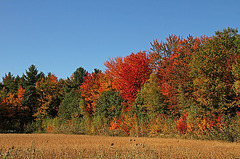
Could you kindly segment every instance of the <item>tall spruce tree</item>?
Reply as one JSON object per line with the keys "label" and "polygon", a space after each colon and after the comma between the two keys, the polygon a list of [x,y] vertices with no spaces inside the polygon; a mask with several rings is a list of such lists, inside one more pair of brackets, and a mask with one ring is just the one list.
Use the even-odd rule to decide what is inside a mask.
{"label": "tall spruce tree", "polygon": [[3,82],[3,85],[7,91],[7,93],[16,93],[18,89],[18,80],[16,80],[16,79],[12,74],[10,71],[8,74],[4,74],[6,75],[2,78]]}
{"label": "tall spruce tree", "polygon": [[84,77],[87,75],[87,71],[82,67],[78,67],[80,68],[77,68],[75,72],[74,72],[70,78],[67,78],[66,82],[65,80],[65,93],[68,93],[72,91],[70,90],[79,90],[81,85],[82,85]]}
{"label": "tall spruce tree", "polygon": [[60,105],[59,106],[59,111],[58,113],[60,118],[66,119],[69,120],[75,117],[80,117],[82,116],[80,112],[81,108],[80,107],[80,101],[83,100],[82,97],[80,89],[81,84],[82,85],[84,77],[87,75],[87,71],[82,67],[80,67],[76,69],[76,70],[72,75],[72,76],[65,81],[64,91],[63,96],[63,98]]}
{"label": "tall spruce tree", "polygon": [[36,111],[38,106],[38,95],[36,91],[36,83],[43,75],[43,73],[38,73],[38,71],[35,65],[31,65],[26,71],[26,75],[23,75],[22,79],[23,81],[23,86],[25,90],[25,95],[23,101],[23,105],[29,107],[29,115],[27,120],[30,121],[34,119],[33,115]]}

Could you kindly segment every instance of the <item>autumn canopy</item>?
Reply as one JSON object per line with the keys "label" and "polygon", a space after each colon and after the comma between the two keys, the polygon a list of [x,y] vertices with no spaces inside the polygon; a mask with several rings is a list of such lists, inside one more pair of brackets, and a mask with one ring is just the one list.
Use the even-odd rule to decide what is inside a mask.
{"label": "autumn canopy", "polygon": [[[91,74],[81,67],[76,70],[70,78],[64,79],[58,79],[55,74],[39,72],[35,65],[31,65],[23,76],[13,76],[10,72],[4,76],[0,86],[0,132],[7,132],[11,130],[17,132],[63,132],[94,134],[123,135],[152,136],[162,134],[188,134],[196,138],[209,137],[213,131],[218,131],[220,140],[226,134],[225,129],[240,133],[240,112],[240,36],[236,29],[228,28],[217,32],[211,37],[202,36],[198,37],[189,36],[185,38],[171,34],[165,41],[152,40],[150,50],[136,52],[124,57],[110,58],[104,63],[107,69],[103,71],[96,69]],[[234,133],[230,134],[231,138],[224,138],[224,140],[233,141],[239,139]]]}

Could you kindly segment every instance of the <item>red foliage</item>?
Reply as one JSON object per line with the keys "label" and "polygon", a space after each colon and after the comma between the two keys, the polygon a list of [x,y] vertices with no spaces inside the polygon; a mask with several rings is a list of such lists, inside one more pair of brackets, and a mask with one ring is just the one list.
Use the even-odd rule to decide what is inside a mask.
{"label": "red foliage", "polygon": [[177,123],[176,125],[178,130],[181,132],[179,133],[185,134],[187,132],[188,128],[187,121],[186,123],[188,114],[187,111],[180,119]]}
{"label": "red foliage", "polygon": [[58,82],[58,78],[53,74],[52,73],[50,79],[51,83],[55,83]]}
{"label": "red foliage", "polygon": [[127,56],[124,58],[118,57],[114,59],[110,59],[104,63],[107,68],[106,71],[106,75],[113,81],[112,85],[113,89],[115,89],[120,92],[124,99],[128,100],[131,103],[136,97],[137,93],[141,88],[141,86],[146,82],[144,81],[148,80],[152,70],[150,66],[150,59],[146,53],[147,52],[141,52],[141,51],[135,54],[133,52],[131,55]]}
{"label": "red foliage", "polygon": [[220,128],[223,126],[222,117],[221,113],[220,115],[219,113],[217,120],[216,118],[216,126]]}
{"label": "red foliage", "polygon": [[156,39],[152,45],[153,47],[153,51],[150,55],[153,65],[156,70],[163,95],[166,103],[168,103],[169,110],[176,114],[179,111],[177,98],[178,94],[178,86],[181,85],[183,86],[187,98],[191,97],[192,88],[188,86],[184,87],[184,86],[193,80],[190,75],[190,68],[189,63],[190,65],[192,55],[199,49],[202,44],[206,39],[205,37],[197,38],[193,38],[192,36],[188,36],[186,40],[179,37],[171,35],[167,38],[167,42],[158,43]]}

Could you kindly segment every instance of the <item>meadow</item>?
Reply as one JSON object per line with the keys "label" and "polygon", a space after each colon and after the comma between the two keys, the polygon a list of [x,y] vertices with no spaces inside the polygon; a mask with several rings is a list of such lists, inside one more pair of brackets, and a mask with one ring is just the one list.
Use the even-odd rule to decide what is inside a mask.
{"label": "meadow", "polygon": [[192,140],[168,138],[157,138],[135,137],[121,137],[99,136],[77,135],[51,134],[0,134],[0,158],[240,158],[240,143],[231,143],[220,141]]}

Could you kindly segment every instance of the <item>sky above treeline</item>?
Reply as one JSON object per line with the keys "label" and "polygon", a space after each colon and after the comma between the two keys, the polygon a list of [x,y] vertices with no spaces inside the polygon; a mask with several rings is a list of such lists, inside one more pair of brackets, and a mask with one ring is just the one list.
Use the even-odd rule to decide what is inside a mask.
{"label": "sky above treeline", "polygon": [[78,67],[82,67],[91,73],[95,67],[103,71],[105,70],[104,62],[110,58],[114,58],[118,56],[124,57],[131,54],[139,51],[150,50],[152,40],[164,41],[169,34],[181,36],[184,38],[190,34],[195,37],[203,35],[210,36],[214,35],[215,31],[230,27],[235,28],[239,28],[240,24],[240,0],[184,0],[186,1],[172,0],[167,1],[159,0],[81,0],[0,0],[0,53],[1,57],[0,66],[0,82],[3,76],[9,72],[15,76],[17,75],[22,76],[31,64],[35,64],[38,69],[46,74],[50,72],[54,74],[59,78],[67,79]]}

